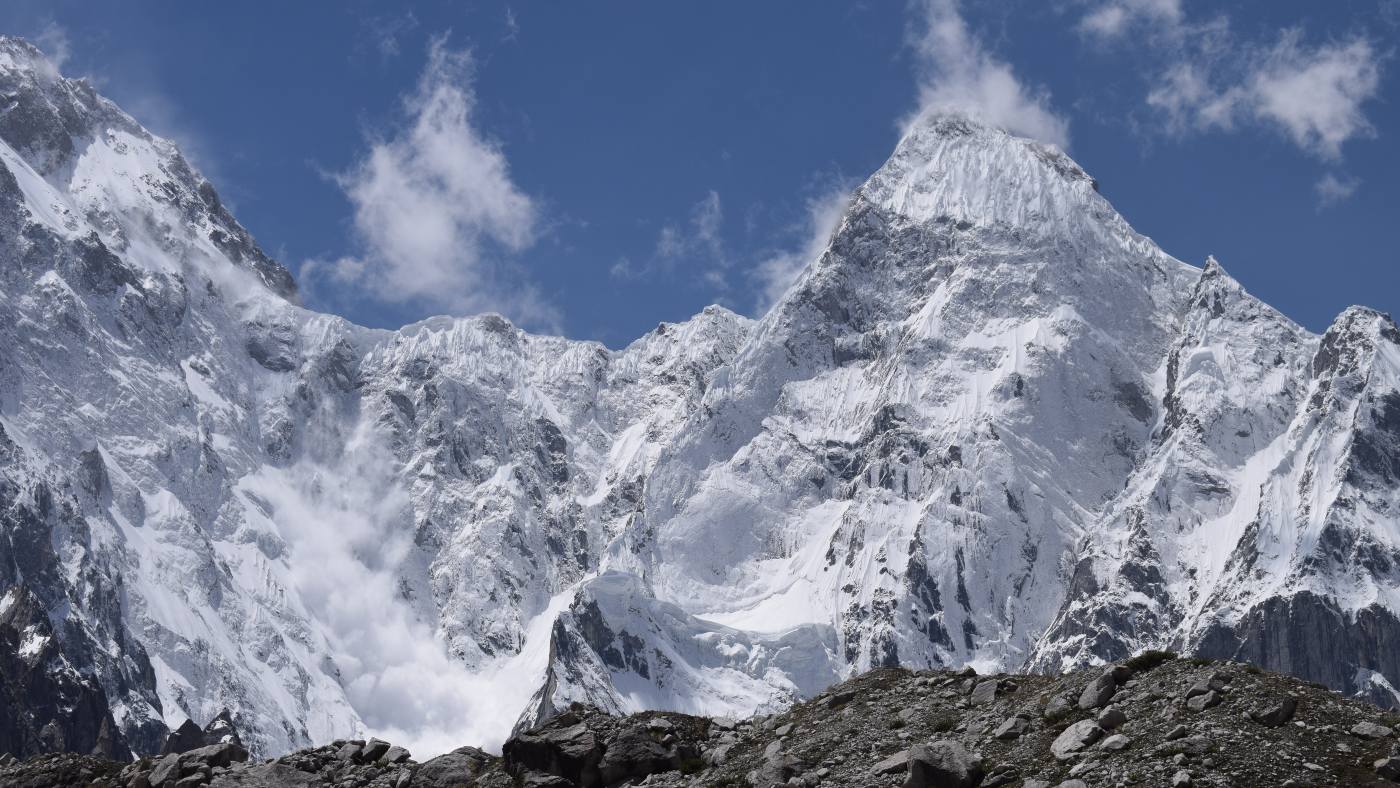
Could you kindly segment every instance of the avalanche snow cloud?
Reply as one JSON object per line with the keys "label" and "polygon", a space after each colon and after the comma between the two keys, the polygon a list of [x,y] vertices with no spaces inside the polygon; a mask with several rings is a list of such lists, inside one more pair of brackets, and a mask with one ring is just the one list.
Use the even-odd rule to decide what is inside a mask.
{"label": "avalanche snow cloud", "polygon": [[[133,750],[151,751],[166,728],[230,708],[246,740],[262,755],[369,730],[412,742],[420,755],[462,743],[499,744],[509,731],[578,700],[616,711],[654,707],[732,716],[775,708],[861,670],[891,664],[1058,670],[1158,646],[1252,660],[1392,704],[1399,675],[1400,332],[1388,316],[1353,307],[1317,337],[1250,296],[1213,260],[1200,269],[1173,259],[1127,225],[1064,152],[952,114],[930,113],[912,126],[886,164],[850,196],[830,236],[760,322],[712,306],[683,323],[663,325],[622,350],[523,332],[497,316],[429,320],[388,332],[302,309],[292,277],[261,250],[182,155],[80,81],[64,79],[26,42],[0,38],[0,593],[58,643],[16,655],[65,677],[64,691],[97,704]],[[76,728],[66,746],[91,749]]]}

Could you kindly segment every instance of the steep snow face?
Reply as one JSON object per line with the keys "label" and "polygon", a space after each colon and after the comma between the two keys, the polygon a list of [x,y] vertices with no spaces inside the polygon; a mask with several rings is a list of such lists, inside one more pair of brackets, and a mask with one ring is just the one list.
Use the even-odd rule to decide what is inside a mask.
{"label": "steep snow face", "polygon": [[105,698],[132,749],[153,751],[165,729],[230,708],[246,743],[262,754],[372,730],[412,744],[420,755],[469,741],[497,745],[511,729],[579,700],[621,712],[653,707],[735,716],[773,708],[867,667],[889,664],[1061,669],[1161,644],[1249,659],[1380,698],[1400,682],[1399,559],[1394,521],[1400,469],[1400,334],[1386,316],[1352,309],[1319,339],[1249,296],[1212,260],[1202,271],[1175,260],[1132,230],[1063,152],[955,117],[930,118],[853,197],[826,250],[757,324],[716,306],[621,349],[525,333],[498,316],[428,320],[393,331],[370,330],[299,307],[290,275],[260,250],[173,146],[151,135],[83,82],[64,79],[25,42],[0,38],[0,592],[22,587],[51,620],[55,648],[80,679],[71,691]]}
{"label": "steep snow face", "polygon": [[[750,330],[750,321],[716,306],[680,325],[665,324],[624,351],[521,332],[499,317],[428,320],[397,332],[371,331],[297,307],[290,276],[262,253],[170,143],[148,134],[83,82],[62,79],[27,43],[0,40],[0,210],[4,340],[0,355],[0,423],[5,431],[6,586],[29,582],[106,692],[134,748],[147,752],[188,715],[202,724],[227,705],[254,751],[271,752],[368,730],[396,731],[427,749],[503,739],[545,676],[552,619],[632,517],[653,458]],[[519,691],[494,694],[506,675]]]}
{"label": "steep snow face", "polygon": [[857,192],[827,251],[764,320],[661,459],[648,487],[646,516],[657,537],[640,545],[658,594],[732,626],[771,630],[816,621],[838,629],[847,670],[886,664],[972,663],[988,668],[1017,666],[1058,609],[1073,545],[1092,515],[1118,492],[1155,425],[1162,386],[1158,372],[1195,271],[1156,250],[1113,213],[1080,170],[1052,149],[954,118],[939,120],[907,137],[887,164]]}

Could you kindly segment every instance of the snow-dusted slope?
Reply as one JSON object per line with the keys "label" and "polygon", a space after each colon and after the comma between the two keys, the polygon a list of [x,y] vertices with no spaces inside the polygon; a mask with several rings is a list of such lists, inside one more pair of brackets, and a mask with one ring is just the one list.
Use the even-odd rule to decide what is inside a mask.
{"label": "snow-dusted slope", "polygon": [[429,750],[470,741],[498,744],[511,727],[580,700],[623,711],[655,706],[723,715],[774,707],[874,664],[1068,667],[1162,644],[1248,658],[1373,695],[1400,679],[1395,511],[1400,470],[1400,334],[1385,316],[1353,309],[1319,339],[1250,297],[1213,261],[1203,271],[1175,260],[1133,231],[1062,152],[951,116],[915,128],[852,200],[828,247],[766,317],[756,323],[715,306],[620,349],[524,333],[498,316],[429,320],[394,331],[371,330],[299,307],[290,275],[261,251],[172,145],[151,135],[81,81],[65,80],[27,43],[0,38],[0,591],[20,586],[48,612],[64,662],[102,690],[133,749],[152,750],[163,728],[231,708],[247,742],[265,754],[372,728]]}

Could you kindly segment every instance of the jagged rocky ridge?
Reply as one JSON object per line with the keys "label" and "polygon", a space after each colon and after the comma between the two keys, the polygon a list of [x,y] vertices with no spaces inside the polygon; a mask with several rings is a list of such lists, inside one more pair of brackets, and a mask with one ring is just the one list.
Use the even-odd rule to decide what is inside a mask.
{"label": "jagged rocky ridge", "polygon": [[261,762],[249,761],[244,750],[231,742],[129,764],[79,755],[48,755],[17,763],[0,757],[0,780],[19,788],[83,785],[104,788],[372,786],[376,788],[455,788],[525,786],[592,788],[641,784],[663,788],[773,788],[777,786],[887,786],[909,788],[1087,788],[1091,786],[1385,786],[1400,782],[1400,744],[1395,738],[1400,717],[1313,684],[1243,664],[1181,659],[1162,652],[1146,652],[1125,662],[1055,677],[881,668],[847,681],[777,714],[736,721],[650,711],[621,718],[578,705],[507,741],[501,757],[467,746],[418,764],[407,750],[378,739],[339,741]]}
{"label": "jagged rocky ridge", "polygon": [[[150,134],[81,80],[65,79],[28,43],[6,37],[0,52],[0,593],[21,588],[53,633],[41,658],[72,667],[68,698],[104,699],[120,739],[101,713],[62,735],[64,749],[156,752],[168,728],[228,709],[255,756],[438,718],[400,698],[450,697],[452,736],[489,746],[580,701],[616,714],[648,708],[733,717],[778,710],[843,678],[880,666],[1058,670],[1111,661],[1151,646],[1254,661],[1390,705],[1400,676],[1395,517],[1400,454],[1400,332],[1387,316],[1355,307],[1319,338],[1250,296],[1212,260],[1201,270],[1173,259],[1128,226],[1063,152],[955,117],[931,117],[908,133],[887,163],[856,191],[828,247],[770,312],[755,323],[716,306],[619,349],[522,332],[498,316],[429,320],[394,331],[370,330],[300,307],[291,275],[265,255],[173,145]],[[45,672],[17,646],[4,678]],[[442,681],[432,692],[401,692],[390,680]],[[49,713],[36,706],[20,727],[41,731]]]}

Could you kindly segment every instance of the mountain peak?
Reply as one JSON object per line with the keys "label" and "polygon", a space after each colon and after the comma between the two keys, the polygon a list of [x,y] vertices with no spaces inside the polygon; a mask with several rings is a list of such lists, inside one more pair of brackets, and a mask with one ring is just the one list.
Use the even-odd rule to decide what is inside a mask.
{"label": "mountain peak", "polygon": [[863,187],[860,194],[875,205],[916,223],[935,222],[984,227],[1014,228],[1019,232],[1085,239],[1104,235],[1104,229],[1116,236],[1132,232],[1098,193],[1097,181],[1058,147],[1014,135],[959,114],[936,114],[925,117],[907,132],[888,161]]}
{"label": "mountain peak", "polygon": [[0,71],[28,73],[43,77],[50,81],[58,78],[59,72],[54,63],[37,47],[25,39],[13,36],[0,35]]}

